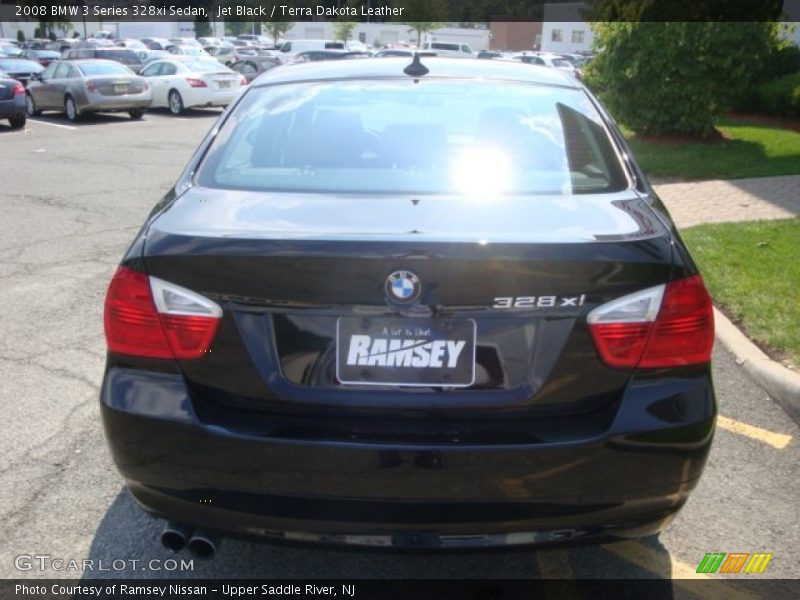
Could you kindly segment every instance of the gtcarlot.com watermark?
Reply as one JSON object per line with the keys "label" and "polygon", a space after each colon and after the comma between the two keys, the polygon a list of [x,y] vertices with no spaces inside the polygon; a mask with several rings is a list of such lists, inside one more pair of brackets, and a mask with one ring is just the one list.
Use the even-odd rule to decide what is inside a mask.
{"label": "gtcarlot.com watermark", "polygon": [[20,571],[59,572],[118,572],[141,571],[166,572],[189,571],[194,571],[194,559],[152,559],[148,560],[132,559],[77,559],[58,557],[47,554],[20,554],[15,557],[15,568]]}

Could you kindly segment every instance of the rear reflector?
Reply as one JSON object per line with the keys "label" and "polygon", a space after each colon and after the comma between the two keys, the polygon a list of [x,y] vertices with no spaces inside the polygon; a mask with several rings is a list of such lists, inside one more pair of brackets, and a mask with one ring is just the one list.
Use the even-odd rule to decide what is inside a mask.
{"label": "rear reflector", "polygon": [[119,267],[112,280],[106,298],[104,321],[108,350],[115,353],[151,358],[189,360],[199,358],[209,351],[222,315],[222,310],[217,304],[189,290],[124,267]]}
{"label": "rear reflector", "polygon": [[590,331],[602,360],[610,366],[625,368],[661,368],[710,362],[714,336],[712,302],[700,276],[696,275],[664,285],[653,287],[615,300],[595,308],[587,317]]}

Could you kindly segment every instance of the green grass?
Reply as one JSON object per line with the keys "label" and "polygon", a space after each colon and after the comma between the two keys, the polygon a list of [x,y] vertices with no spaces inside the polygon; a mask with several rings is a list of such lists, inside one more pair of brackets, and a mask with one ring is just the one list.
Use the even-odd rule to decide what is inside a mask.
{"label": "green grass", "polygon": [[641,166],[650,177],[673,177],[685,179],[729,179],[796,174],[800,174],[800,132],[741,121],[721,120],[717,128],[731,140],[709,144],[679,143],[672,145],[656,144],[635,138],[631,131],[623,129],[631,147]]}
{"label": "green grass", "polygon": [[717,306],[736,322],[742,325],[746,334],[774,357],[787,358],[795,365],[800,364],[800,218],[782,220],[700,225],[683,231],[682,235],[699,267]]}

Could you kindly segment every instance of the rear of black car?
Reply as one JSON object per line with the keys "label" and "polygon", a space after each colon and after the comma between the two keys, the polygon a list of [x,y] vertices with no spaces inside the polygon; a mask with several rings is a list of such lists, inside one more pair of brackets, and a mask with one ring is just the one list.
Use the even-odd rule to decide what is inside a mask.
{"label": "rear of black car", "polygon": [[562,75],[515,65],[474,66],[471,61],[426,60],[430,73],[415,79],[402,74],[407,60],[386,59],[341,66],[279,68],[258,80],[204,142],[176,188],[159,205],[131,248],[109,287],[105,320],[109,354],[102,394],[103,418],[116,462],[138,502],[158,516],[226,534],[367,545],[444,547],[543,543],[647,535],[659,531],[683,505],[701,473],[712,438],[716,411],[710,372],[713,325],[709,296],[659,201],[646,187],[613,128],[588,94]]}

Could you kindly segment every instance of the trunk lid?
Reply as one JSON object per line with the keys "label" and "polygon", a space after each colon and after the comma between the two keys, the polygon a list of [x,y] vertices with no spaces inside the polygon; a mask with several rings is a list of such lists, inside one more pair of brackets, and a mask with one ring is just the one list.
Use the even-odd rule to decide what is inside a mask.
{"label": "trunk lid", "polygon": [[[345,414],[399,411],[404,416],[430,417],[432,411],[479,416],[486,413],[575,414],[606,409],[617,400],[631,372],[607,367],[599,360],[584,318],[593,307],[623,295],[668,281],[673,267],[670,235],[647,203],[631,191],[604,195],[520,197],[483,202],[456,197],[347,196],[265,193],[191,188],[152,221],[145,240],[144,259],[147,273],[204,295],[224,307],[223,322],[208,356],[180,364],[196,401],[217,407],[237,407],[277,413],[302,414],[310,405]],[[450,321],[467,337],[459,323],[474,323],[474,371],[472,385],[400,387],[385,385],[341,384],[337,375],[337,328],[357,326],[360,319],[371,327],[407,323],[415,327]],[[408,304],[391,301],[386,279],[399,269],[413,272],[423,286],[418,301]]]}

